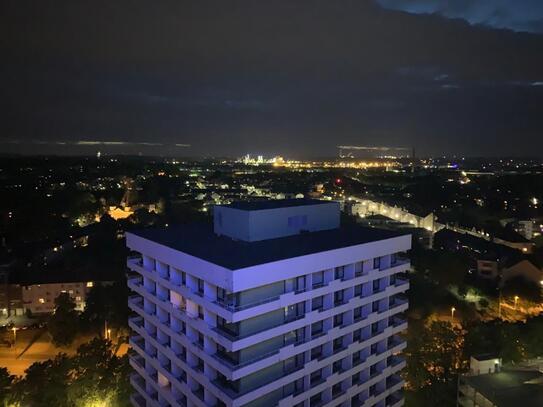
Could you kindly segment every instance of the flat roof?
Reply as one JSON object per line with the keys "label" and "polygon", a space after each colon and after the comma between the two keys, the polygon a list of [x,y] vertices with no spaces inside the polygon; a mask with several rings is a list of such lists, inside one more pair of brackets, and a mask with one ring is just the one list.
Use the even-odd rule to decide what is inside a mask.
{"label": "flat roof", "polygon": [[237,201],[232,203],[228,205],[218,205],[222,206],[242,210],[252,211],[259,210],[265,210],[300,206],[325,204],[338,203],[335,201],[322,200],[314,199],[285,199],[273,200],[268,199],[261,201]]}
{"label": "flat roof", "polygon": [[474,388],[486,398],[495,404],[501,407],[536,406],[543,406],[543,385],[541,381],[543,374],[537,371],[505,370],[499,373],[465,377],[462,379]]}
{"label": "flat roof", "polygon": [[232,270],[238,269],[311,254],[407,235],[406,233],[365,227],[355,224],[343,225],[335,229],[312,232],[306,232],[291,236],[254,242],[238,241],[225,236],[219,236],[214,233],[212,225],[202,223],[173,226],[162,228],[153,228],[136,231],[128,232],[140,237]]}

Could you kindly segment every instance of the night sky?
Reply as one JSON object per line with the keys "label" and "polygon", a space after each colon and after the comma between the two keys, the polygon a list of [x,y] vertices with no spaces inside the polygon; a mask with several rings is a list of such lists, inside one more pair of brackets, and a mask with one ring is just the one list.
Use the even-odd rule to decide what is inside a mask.
{"label": "night sky", "polygon": [[1,89],[0,152],[79,154],[99,151],[187,156],[216,155],[240,156],[249,153],[293,157],[332,156],[338,144],[415,147],[419,155],[543,155],[543,0],[475,0],[223,1],[41,1],[7,0],[0,4],[0,73]]}

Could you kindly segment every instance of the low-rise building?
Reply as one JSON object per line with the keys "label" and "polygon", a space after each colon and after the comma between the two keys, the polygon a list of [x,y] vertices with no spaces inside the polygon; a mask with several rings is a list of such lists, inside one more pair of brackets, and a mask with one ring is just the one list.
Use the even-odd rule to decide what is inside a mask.
{"label": "low-rise building", "polygon": [[55,308],[55,300],[61,293],[68,293],[72,298],[76,305],[76,310],[83,311],[85,307],[87,294],[94,285],[94,281],[86,281],[82,282],[52,283],[23,285],[21,288],[22,292],[22,301],[24,309],[34,314],[47,313],[52,313]]}

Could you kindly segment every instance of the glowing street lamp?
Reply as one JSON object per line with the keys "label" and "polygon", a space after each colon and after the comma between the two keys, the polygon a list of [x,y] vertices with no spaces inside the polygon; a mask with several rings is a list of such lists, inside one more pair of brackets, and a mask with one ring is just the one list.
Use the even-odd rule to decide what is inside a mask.
{"label": "glowing street lamp", "polygon": [[518,299],[519,301],[519,296],[515,295],[514,298],[514,306],[515,310],[517,309]]}
{"label": "glowing street lamp", "polygon": [[456,310],[455,306],[454,308],[453,306],[451,309],[451,323],[455,322],[454,321],[454,313]]}
{"label": "glowing street lamp", "polygon": [[14,326],[12,329],[13,335],[13,342],[15,346],[16,338],[16,333],[18,329],[18,328]]}

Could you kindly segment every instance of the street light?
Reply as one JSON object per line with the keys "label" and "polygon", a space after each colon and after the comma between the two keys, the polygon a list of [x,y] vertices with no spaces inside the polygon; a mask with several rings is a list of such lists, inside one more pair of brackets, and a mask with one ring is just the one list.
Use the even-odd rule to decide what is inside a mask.
{"label": "street light", "polygon": [[107,338],[105,339],[111,339],[111,329],[107,329]]}
{"label": "street light", "polygon": [[454,313],[456,310],[455,306],[454,308],[453,306],[451,309],[451,323],[455,322],[454,321]]}
{"label": "street light", "polygon": [[519,296],[515,295],[514,298],[514,306],[515,310],[517,309],[518,299],[519,301]]}
{"label": "street light", "polygon": [[13,341],[15,347],[16,337],[16,332],[18,329],[18,328],[14,326],[12,329],[13,335]]}

